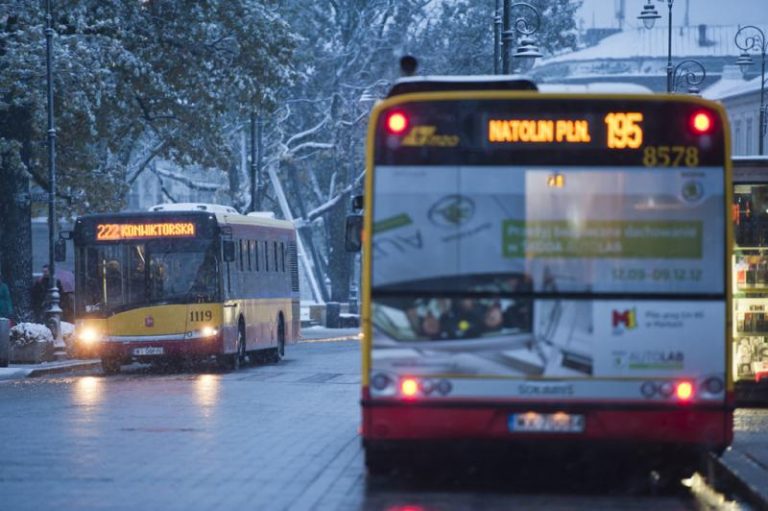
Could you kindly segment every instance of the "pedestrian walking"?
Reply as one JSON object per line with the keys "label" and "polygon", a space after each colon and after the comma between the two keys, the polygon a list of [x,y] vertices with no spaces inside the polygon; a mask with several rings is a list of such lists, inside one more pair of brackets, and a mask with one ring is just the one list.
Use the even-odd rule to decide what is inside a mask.
{"label": "pedestrian walking", "polygon": [[36,322],[40,323],[44,323],[45,316],[48,282],[48,265],[44,265],[42,268],[42,275],[34,281],[31,291],[31,298],[34,317]]}

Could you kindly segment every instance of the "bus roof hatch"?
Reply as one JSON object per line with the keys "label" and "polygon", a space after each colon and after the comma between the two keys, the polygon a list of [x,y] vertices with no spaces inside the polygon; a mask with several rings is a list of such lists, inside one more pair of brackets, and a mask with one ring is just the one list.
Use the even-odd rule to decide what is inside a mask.
{"label": "bus roof hatch", "polygon": [[517,75],[480,75],[476,76],[430,76],[404,77],[396,80],[386,97],[390,97],[409,93],[426,92],[465,91],[492,90],[517,91],[537,91],[538,87],[533,80],[528,77]]}

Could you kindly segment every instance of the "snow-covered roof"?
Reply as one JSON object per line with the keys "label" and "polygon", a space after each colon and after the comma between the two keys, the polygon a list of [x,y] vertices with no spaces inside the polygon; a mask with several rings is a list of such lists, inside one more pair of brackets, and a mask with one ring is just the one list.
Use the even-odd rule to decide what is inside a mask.
{"label": "snow-covered roof", "polygon": [[594,82],[596,83],[578,84],[568,84],[548,83],[539,85],[540,92],[547,93],[553,93],[557,92],[566,93],[577,93],[581,92],[590,93],[622,93],[629,94],[636,93],[641,94],[653,92],[650,88],[638,84],[623,82]]}
{"label": "snow-covered roof", "polygon": [[166,203],[153,206],[149,208],[149,211],[201,211],[214,213],[231,214],[240,214],[237,210],[230,206],[216,204],[194,203]]}
{"label": "snow-covered roof", "polygon": [[251,217],[275,219],[276,217],[274,212],[270,211],[253,211],[255,212],[251,212],[247,213],[247,216]]}
{"label": "snow-covered roof", "polygon": [[711,87],[704,91],[703,96],[709,99],[721,100],[747,94],[759,92],[761,87],[761,77],[759,76],[750,80],[731,81],[723,84],[716,89],[713,88],[721,82],[718,82]]}
{"label": "snow-covered roof", "polygon": [[722,78],[701,92],[703,98],[717,100],[723,97],[730,90],[745,83],[746,83],[737,65],[727,65],[723,67]]}
{"label": "snow-covered roof", "polygon": [[[622,31],[607,37],[594,46],[570,53],[566,53],[537,62],[536,67],[562,62],[615,59],[652,58],[666,58],[668,51],[668,27],[662,24],[651,29],[639,28]],[[673,61],[679,61],[685,58],[737,56],[740,52],[733,41],[739,26],[714,26],[708,25],[705,30],[705,44],[701,44],[700,26],[674,26],[672,30],[672,49]],[[768,25],[759,27],[768,33]]]}

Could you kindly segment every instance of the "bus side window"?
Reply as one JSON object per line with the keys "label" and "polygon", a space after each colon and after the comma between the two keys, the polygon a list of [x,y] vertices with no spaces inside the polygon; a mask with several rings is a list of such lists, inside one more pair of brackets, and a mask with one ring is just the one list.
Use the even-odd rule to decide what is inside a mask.
{"label": "bus side window", "polygon": [[268,272],[269,270],[268,249],[268,242],[264,240],[264,256],[265,262],[264,260],[265,267],[265,271]]}
{"label": "bus side window", "polygon": [[279,271],[279,266],[278,249],[278,245],[277,241],[273,241],[274,255],[274,268],[276,272]]}

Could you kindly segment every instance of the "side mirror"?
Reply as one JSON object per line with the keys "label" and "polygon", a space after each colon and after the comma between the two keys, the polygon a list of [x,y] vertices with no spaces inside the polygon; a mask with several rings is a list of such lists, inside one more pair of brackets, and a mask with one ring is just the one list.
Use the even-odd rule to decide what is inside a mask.
{"label": "side mirror", "polygon": [[225,262],[235,262],[235,245],[234,241],[230,240],[225,240],[223,243],[223,256]]}
{"label": "side mirror", "polygon": [[62,262],[66,261],[66,239],[57,239],[54,244],[54,258],[55,262]]}
{"label": "side mirror", "polygon": [[351,205],[353,210],[358,211],[363,209],[364,205],[364,196],[362,195],[357,195],[352,197],[352,203]]}
{"label": "side mirror", "polygon": [[347,215],[346,221],[345,242],[345,248],[347,252],[359,252],[362,246],[363,216],[358,214]]}

